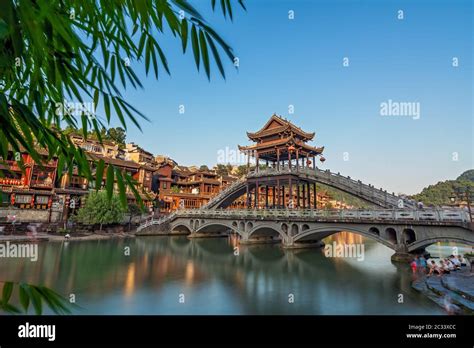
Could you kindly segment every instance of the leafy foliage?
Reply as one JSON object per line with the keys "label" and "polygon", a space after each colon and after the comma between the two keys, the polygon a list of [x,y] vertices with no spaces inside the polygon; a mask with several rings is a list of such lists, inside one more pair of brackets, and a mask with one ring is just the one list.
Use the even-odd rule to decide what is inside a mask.
{"label": "leafy foliage", "polygon": [[124,148],[126,143],[126,130],[120,127],[115,127],[117,128],[109,128],[107,131],[106,139],[108,139],[116,143],[120,148]]}
{"label": "leafy foliage", "polygon": [[[73,307],[64,297],[52,290],[44,286],[40,286],[24,283],[4,282],[3,285],[2,296],[0,302],[0,310],[5,311],[3,312],[14,314],[27,313],[29,308],[32,307],[37,315],[41,315],[43,311],[43,303],[46,303],[53,312],[57,314],[70,314]],[[18,301],[21,306],[16,306],[11,303],[12,294],[15,287],[18,289]]]}
{"label": "leafy foliage", "polygon": [[[111,141],[117,144],[120,148],[124,148],[126,143],[126,131],[121,127],[112,128],[107,129],[105,128],[101,128],[99,133],[100,135],[99,137],[94,130],[87,131],[87,138],[97,140],[101,139],[101,141],[108,140],[106,141]],[[65,134],[70,134],[74,133],[79,134],[83,134],[83,128],[74,129],[73,127],[67,127],[63,130]]]}
{"label": "leafy foliage", "polygon": [[76,219],[79,222],[86,224],[98,224],[102,225],[122,222],[124,218],[124,214],[126,211],[121,203],[120,199],[116,194],[109,198],[107,192],[103,191],[96,192],[90,192],[87,197],[85,205],[79,209]]}
{"label": "leafy foliage", "polygon": [[463,198],[457,197],[456,192],[463,191],[469,189],[471,193],[474,192],[474,170],[468,170],[463,173],[455,180],[450,180],[439,182],[435,185],[431,185],[425,188],[418,194],[412,196],[413,199],[417,200],[429,205],[448,205],[452,204],[451,198],[455,198],[456,201]]}
{"label": "leafy foliage", "polygon": [[474,169],[470,169],[472,170],[468,170],[461,174],[456,180],[459,181],[463,180],[468,181],[474,182]]}
{"label": "leafy foliage", "polygon": [[[182,42],[183,54],[187,49],[190,41],[197,68],[203,66],[209,80],[211,75],[211,54],[221,75],[226,78],[220,54],[220,50],[233,62],[235,57],[231,48],[187,0],[103,0],[95,1],[69,0],[3,0],[0,13],[0,124],[0,156],[6,158],[10,145],[16,153],[24,149],[40,164],[39,148],[47,149],[50,157],[59,157],[59,167],[71,170],[76,164],[79,174],[91,180],[92,176],[88,161],[82,149],[77,149],[61,127],[66,126],[77,130],[81,129],[85,138],[91,129],[101,140],[101,129],[109,125],[114,114],[125,131],[130,121],[140,129],[139,119],[147,118],[123,98],[120,88],[142,88],[142,84],[132,68],[144,62],[147,75],[152,71],[155,78],[164,72],[170,73],[169,64],[158,38],[167,30]],[[130,176],[112,167],[107,174],[107,182],[117,180],[121,197],[125,197],[125,187],[135,185]],[[230,0],[222,0],[220,4],[224,16],[233,19],[233,11]],[[103,108],[106,117],[96,115],[96,109]],[[111,198],[113,185],[106,185]],[[93,104],[92,110],[82,107],[88,103]],[[71,100],[77,103],[80,107],[70,107]],[[139,198],[137,189],[133,188],[134,195]],[[244,4],[239,0],[240,6],[245,9]],[[213,9],[216,1],[211,1]]]}

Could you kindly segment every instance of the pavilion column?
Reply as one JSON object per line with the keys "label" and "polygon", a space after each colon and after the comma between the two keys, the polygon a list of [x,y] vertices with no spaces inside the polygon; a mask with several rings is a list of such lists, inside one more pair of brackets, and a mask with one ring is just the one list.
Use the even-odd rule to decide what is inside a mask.
{"label": "pavilion column", "polygon": [[308,181],[306,184],[306,192],[308,192],[308,208],[311,209],[311,185]]}
{"label": "pavilion column", "polygon": [[277,148],[277,169],[279,172],[280,164],[280,150],[281,149]]}
{"label": "pavilion column", "polygon": [[[296,149],[296,169],[297,173],[299,169],[299,151],[300,150]],[[299,193],[299,190],[298,191]]]}
{"label": "pavilion column", "polygon": [[306,191],[305,187],[306,185],[307,184],[303,183],[302,188],[302,208],[305,209],[306,207]]}
{"label": "pavilion column", "polygon": [[284,208],[285,204],[285,187],[283,184],[282,189],[282,205]]}
{"label": "pavilion column", "polygon": [[288,165],[290,172],[291,170],[291,154],[289,150],[288,152]]}
{"label": "pavilion column", "polygon": [[275,195],[276,189],[275,191],[275,186],[273,186],[272,189],[273,194],[272,195],[272,204],[274,210],[276,201],[276,199]]}
{"label": "pavilion column", "polygon": [[256,156],[256,171],[258,174],[259,170],[259,155],[257,151]]}
{"label": "pavilion column", "polygon": [[281,204],[280,197],[281,190],[280,186],[280,182],[281,181],[277,180],[277,204],[279,208],[280,206],[280,202]]}
{"label": "pavilion column", "polygon": [[250,167],[250,152],[248,149],[247,154],[247,173],[249,173]]}
{"label": "pavilion column", "polygon": [[299,208],[300,208],[300,184],[299,179],[296,183],[296,189],[297,199],[297,203],[296,207]]}
{"label": "pavilion column", "polygon": [[317,198],[316,183],[313,183],[313,187],[314,199],[314,208],[317,209]]}
{"label": "pavilion column", "polygon": [[313,169],[316,169],[316,164],[315,166],[316,160],[316,156],[313,156]]}
{"label": "pavilion column", "polygon": [[292,185],[292,181],[290,176],[289,181],[289,203],[292,202],[293,197],[292,192],[293,194]]}
{"label": "pavilion column", "polygon": [[255,194],[255,205],[254,203],[255,209],[257,209],[259,208],[259,185],[258,181],[256,181]]}
{"label": "pavilion column", "polygon": [[250,198],[251,200],[250,196],[249,185],[247,182],[246,187],[246,208],[249,209],[250,207]]}
{"label": "pavilion column", "polygon": [[267,184],[265,187],[265,206],[267,210],[268,208],[268,203],[269,201],[268,199],[269,189]]}

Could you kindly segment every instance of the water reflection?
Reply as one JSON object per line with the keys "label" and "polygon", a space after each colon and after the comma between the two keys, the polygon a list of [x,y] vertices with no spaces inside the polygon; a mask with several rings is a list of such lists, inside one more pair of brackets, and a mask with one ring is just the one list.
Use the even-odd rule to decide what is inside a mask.
{"label": "water reflection", "polygon": [[[382,245],[354,234],[343,232],[328,238],[326,242],[348,243],[365,243],[365,260],[332,258],[325,257],[322,249],[309,249],[285,251],[278,245],[240,246],[238,255],[234,255],[234,248],[238,245],[234,235],[227,238],[189,240],[183,237],[147,237],[125,240],[49,243],[40,244],[38,261],[2,259],[0,270],[1,278],[46,285],[67,296],[73,292],[76,296],[77,304],[83,308],[78,314],[355,314],[439,314],[443,313],[438,307],[411,288],[411,275],[407,265],[397,266],[390,262],[391,250]],[[399,293],[404,293],[404,303],[400,305],[397,301]],[[179,303],[179,294],[185,294],[185,303]],[[130,247],[130,256],[125,255],[123,251],[126,246]],[[289,295],[294,295],[294,304],[288,301]]]}

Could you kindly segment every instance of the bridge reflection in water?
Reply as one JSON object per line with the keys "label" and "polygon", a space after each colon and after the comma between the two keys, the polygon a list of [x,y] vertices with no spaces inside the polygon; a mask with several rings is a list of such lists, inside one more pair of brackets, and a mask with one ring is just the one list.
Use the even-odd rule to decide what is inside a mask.
{"label": "bridge reflection in water", "polygon": [[[326,258],[321,249],[283,250],[277,245],[256,245],[240,246],[238,255],[234,255],[235,237],[212,239],[197,239],[189,240],[184,237],[145,237],[127,240],[118,240],[87,242],[51,243],[39,244],[40,257],[37,262],[8,259],[0,265],[0,273],[10,279],[46,284],[66,295],[74,293],[83,314],[424,314],[441,313],[439,308],[410,288],[411,276],[407,267],[393,265],[387,256],[392,252],[382,245],[350,233],[339,233],[326,240],[341,243],[364,243],[366,256],[363,262],[352,259],[336,259]],[[396,299],[400,292],[405,296],[405,304],[399,305]],[[123,256],[124,246],[131,246],[131,256]],[[185,295],[185,303],[179,303],[179,294]],[[287,297],[294,294],[295,302],[290,304]]]}

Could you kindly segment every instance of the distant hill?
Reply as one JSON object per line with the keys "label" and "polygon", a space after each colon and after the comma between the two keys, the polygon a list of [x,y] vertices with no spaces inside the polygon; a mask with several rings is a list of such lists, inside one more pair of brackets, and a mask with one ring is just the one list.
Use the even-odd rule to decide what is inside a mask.
{"label": "distant hill", "polygon": [[470,169],[472,170],[468,170],[461,174],[456,180],[465,180],[469,181],[474,182],[474,169]]}
{"label": "distant hill", "polygon": [[452,204],[451,199],[454,191],[458,188],[463,188],[470,187],[472,192],[474,192],[474,169],[466,171],[459,176],[456,180],[449,180],[436,183],[438,184],[431,185],[425,188],[418,194],[412,196],[413,199],[423,202],[426,205],[448,205]]}

